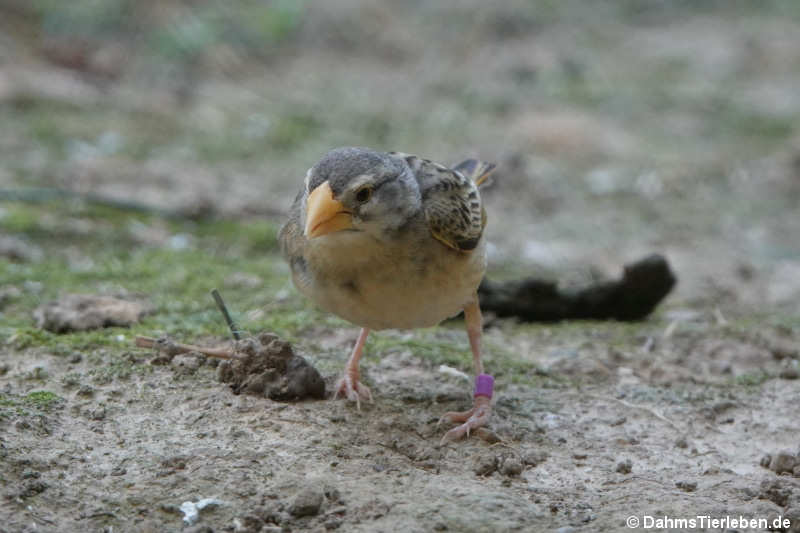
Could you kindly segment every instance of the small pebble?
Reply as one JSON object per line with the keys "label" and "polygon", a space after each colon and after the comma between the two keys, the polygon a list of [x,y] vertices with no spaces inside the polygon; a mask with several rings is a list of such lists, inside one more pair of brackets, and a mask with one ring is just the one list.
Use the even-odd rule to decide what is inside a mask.
{"label": "small pebble", "polygon": [[295,517],[314,516],[318,514],[325,498],[323,494],[319,489],[309,487],[303,490],[296,495],[289,508],[289,512]]}
{"label": "small pebble", "polygon": [[27,469],[22,472],[22,478],[25,479],[36,479],[40,477],[40,472],[34,470],[28,469]]}
{"label": "small pebble", "polygon": [[195,525],[183,530],[186,533],[214,533],[213,529],[209,525]]}
{"label": "small pebble", "polygon": [[538,451],[530,451],[522,454],[522,460],[526,465],[531,466],[535,466],[544,462],[548,458],[546,452]]}
{"label": "small pebble", "polygon": [[773,456],[769,464],[769,469],[772,470],[778,474],[785,472],[793,473],[793,469],[798,464],[797,458],[790,450],[782,450]]}
{"label": "small pebble", "polygon": [[791,366],[782,369],[779,374],[779,377],[783,379],[792,380],[798,379],[800,376],[800,371],[795,367]]}
{"label": "small pebble", "polygon": [[762,481],[760,487],[759,498],[771,501],[780,507],[785,507],[789,502],[793,493],[791,486],[783,479],[779,478],[775,478],[773,479],[766,479]]}
{"label": "small pebble", "polygon": [[332,502],[341,502],[341,494],[339,490],[335,487],[327,486],[324,491],[324,494],[327,499]]}
{"label": "small pebble", "polygon": [[[324,525],[325,529],[329,531],[337,529],[342,525],[343,521],[341,518],[333,516],[329,518],[325,521],[323,525]],[[282,528],[275,529],[276,533],[282,531]],[[261,532],[265,531],[263,528]]]}
{"label": "small pebble", "polygon": [[482,439],[490,444],[496,444],[502,440],[495,432],[487,428],[482,427],[475,430],[475,435]]}
{"label": "small pebble", "polygon": [[480,457],[476,460],[474,470],[475,474],[482,477],[489,476],[497,470],[498,466],[498,460],[496,456],[492,455],[490,456],[486,456]]}
{"label": "small pebble", "polygon": [[161,503],[158,508],[163,512],[178,515],[182,514],[179,506],[175,504],[167,503]]}
{"label": "small pebble", "polygon": [[173,357],[170,363],[172,367],[187,375],[195,372],[203,364],[205,357],[194,355],[190,353],[188,354],[180,354]]}
{"label": "small pebble", "polygon": [[616,466],[616,472],[624,474],[629,474],[632,470],[632,462],[629,458],[625,460],[620,462]]}
{"label": "small pebble", "polygon": [[25,483],[22,489],[19,494],[20,497],[25,498],[31,497],[39,494],[44,491],[48,488],[48,484],[39,480],[35,480]]}
{"label": "small pebble", "polygon": [[523,464],[520,460],[515,457],[509,457],[503,462],[501,470],[501,474],[511,477],[517,477],[522,473],[523,469]]}

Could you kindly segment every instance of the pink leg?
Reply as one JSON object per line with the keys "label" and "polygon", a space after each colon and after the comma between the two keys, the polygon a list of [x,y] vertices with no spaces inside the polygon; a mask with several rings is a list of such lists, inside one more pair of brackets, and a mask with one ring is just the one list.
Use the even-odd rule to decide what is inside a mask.
{"label": "pink leg", "polygon": [[[470,431],[486,424],[491,416],[491,398],[483,395],[475,397],[472,409],[462,412],[448,412],[443,415],[439,422],[446,421],[462,424],[448,431],[441,440],[441,444],[458,439],[465,435],[469,437]],[[482,317],[478,301],[477,294],[475,300],[464,308],[466,327],[472,352],[476,376],[483,374],[483,366],[481,358]]]}
{"label": "pink leg", "polygon": [[351,355],[346,364],[344,373],[337,383],[334,392],[333,399],[337,399],[340,394],[349,400],[356,402],[358,410],[360,410],[360,399],[362,395],[371,402],[372,398],[369,388],[360,383],[359,362],[362,355],[365,342],[369,332],[369,328],[362,328]]}

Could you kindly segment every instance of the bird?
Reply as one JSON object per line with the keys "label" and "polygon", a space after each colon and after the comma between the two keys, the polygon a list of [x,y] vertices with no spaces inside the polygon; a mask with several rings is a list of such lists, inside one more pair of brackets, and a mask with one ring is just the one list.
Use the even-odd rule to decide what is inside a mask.
{"label": "bird", "polygon": [[477,290],[488,264],[484,230],[488,219],[478,189],[496,165],[471,158],[451,168],[414,155],[400,152],[383,152],[361,147],[333,148],[309,169],[278,236],[280,248],[289,265],[294,286],[317,306],[362,328],[332,396],[354,401],[359,411],[362,399],[372,401],[372,391],[360,381],[359,363],[370,330],[431,327],[463,311],[476,376],[473,407],[466,411],[445,413],[439,421],[459,424],[445,433],[442,443],[461,438],[490,421],[494,378],[484,372],[481,350],[482,320]]}

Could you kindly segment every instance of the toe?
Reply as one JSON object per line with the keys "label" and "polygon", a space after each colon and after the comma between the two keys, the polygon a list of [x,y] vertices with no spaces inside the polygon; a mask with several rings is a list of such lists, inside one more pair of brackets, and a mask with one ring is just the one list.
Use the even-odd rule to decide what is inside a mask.
{"label": "toe", "polygon": [[371,391],[368,387],[357,381],[356,386],[357,395],[362,396],[371,402],[373,401]]}
{"label": "toe", "polygon": [[474,409],[468,411],[458,412],[445,412],[439,420],[438,425],[444,422],[457,423],[461,423],[465,422],[472,416]]}
{"label": "toe", "polygon": [[355,402],[358,410],[361,410],[360,402],[362,398],[372,402],[372,395],[370,389],[347,374],[345,374],[336,384],[332,398],[334,400],[340,397],[340,396],[352,402]]}
{"label": "toe", "polygon": [[464,435],[468,435],[468,428],[467,424],[462,424],[446,432],[440,441],[440,445],[444,445],[450,442],[461,439]]}
{"label": "toe", "polygon": [[465,436],[469,437],[471,431],[475,430],[483,426],[489,421],[491,414],[491,405],[482,398],[478,398],[475,405],[471,410],[463,412],[447,412],[440,420],[440,424],[444,419],[453,422],[463,422],[462,424],[448,431],[443,437],[440,442],[441,445],[445,444],[450,441],[457,440]]}

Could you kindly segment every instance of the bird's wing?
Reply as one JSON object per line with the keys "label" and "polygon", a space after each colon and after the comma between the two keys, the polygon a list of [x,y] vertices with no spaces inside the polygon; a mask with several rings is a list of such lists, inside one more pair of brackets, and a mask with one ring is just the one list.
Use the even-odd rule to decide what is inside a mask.
{"label": "bird's wing", "polygon": [[470,251],[477,246],[486,223],[486,215],[478,190],[478,184],[482,183],[495,166],[475,160],[464,161],[452,169],[412,155],[401,154],[414,172],[420,185],[424,213],[432,236],[447,246],[460,251]]}

